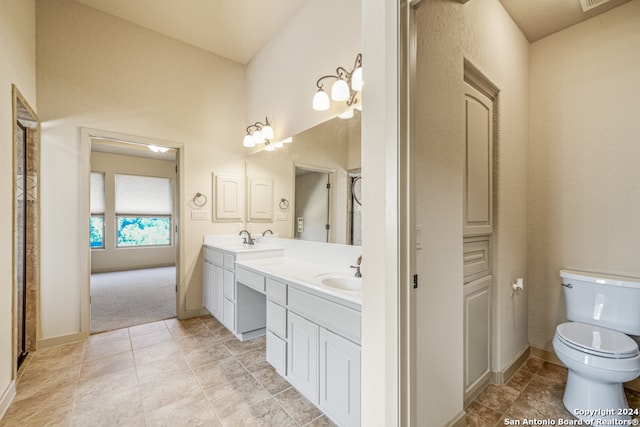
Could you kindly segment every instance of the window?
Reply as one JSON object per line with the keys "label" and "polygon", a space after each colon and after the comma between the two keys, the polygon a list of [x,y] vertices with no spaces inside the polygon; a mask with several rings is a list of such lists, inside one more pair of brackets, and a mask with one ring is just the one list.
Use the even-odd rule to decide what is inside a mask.
{"label": "window", "polygon": [[171,182],[170,178],[164,178],[119,174],[115,175],[115,198],[116,230],[117,234],[116,247],[165,246],[171,245],[171,217],[172,211]]}
{"label": "window", "polygon": [[92,172],[90,180],[90,207],[91,211],[90,226],[90,245],[91,249],[104,249],[105,245],[104,238],[104,226],[105,204],[105,176],[103,172]]}

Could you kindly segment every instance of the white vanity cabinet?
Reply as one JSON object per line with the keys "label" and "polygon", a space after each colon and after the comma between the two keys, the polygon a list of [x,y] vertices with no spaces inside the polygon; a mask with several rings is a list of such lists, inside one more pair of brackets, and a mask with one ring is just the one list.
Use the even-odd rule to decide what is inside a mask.
{"label": "white vanity cabinet", "polygon": [[268,362],[306,397],[313,402],[326,414],[341,426],[360,426],[360,315],[359,311],[313,293],[306,292],[300,287],[294,284],[265,277],[265,287],[267,298],[267,332],[266,357]]}
{"label": "white vanity cabinet", "polygon": [[228,329],[241,340],[251,339],[265,334],[266,313],[265,284],[265,278],[249,270],[243,269],[236,269],[236,260],[242,260],[275,257],[282,256],[282,248],[268,247],[258,245],[247,247],[237,244],[227,244],[221,243],[220,247],[203,245],[204,260],[203,265],[203,306]]}
{"label": "white vanity cabinet", "polygon": [[222,321],[223,303],[223,283],[224,279],[223,260],[223,253],[206,247],[204,249],[203,276],[203,302],[204,306],[213,316]]}

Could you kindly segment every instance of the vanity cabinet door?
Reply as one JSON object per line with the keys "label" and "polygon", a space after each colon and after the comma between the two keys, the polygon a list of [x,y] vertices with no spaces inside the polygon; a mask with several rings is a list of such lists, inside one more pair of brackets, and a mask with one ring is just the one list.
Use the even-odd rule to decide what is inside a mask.
{"label": "vanity cabinet door", "polygon": [[222,322],[224,326],[232,332],[235,332],[235,303],[227,299],[228,298],[223,298],[223,308],[222,312],[223,312]]}
{"label": "vanity cabinet door", "polygon": [[320,390],[319,405],[329,416],[343,426],[360,426],[360,360],[361,352],[359,346],[321,327],[319,338],[320,345],[319,360],[319,370]]}
{"label": "vanity cabinet door", "polygon": [[219,320],[222,321],[222,312],[223,286],[224,272],[222,268],[215,265],[211,265],[211,281],[212,285],[211,287],[210,306],[209,310],[211,314]]}
{"label": "vanity cabinet door", "polygon": [[318,403],[318,353],[319,327],[315,324],[289,311],[288,316],[288,331],[289,343],[287,351],[288,366],[286,378],[308,398],[314,403]]}
{"label": "vanity cabinet door", "polygon": [[279,337],[269,330],[266,331],[266,359],[276,370],[282,376],[286,377],[287,373],[286,369],[287,365],[287,344],[285,340]]}
{"label": "vanity cabinet door", "polygon": [[210,263],[205,261],[203,264],[203,305],[211,314],[212,310],[211,299],[213,283],[213,265]]}

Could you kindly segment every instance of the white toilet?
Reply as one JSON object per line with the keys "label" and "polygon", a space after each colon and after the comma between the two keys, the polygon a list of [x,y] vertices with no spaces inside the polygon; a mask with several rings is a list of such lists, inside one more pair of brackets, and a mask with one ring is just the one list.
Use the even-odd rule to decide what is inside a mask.
{"label": "white toilet", "polygon": [[630,419],[623,383],[637,378],[640,374],[640,354],[637,342],[628,335],[640,336],[640,278],[635,278],[562,270],[560,274],[566,300],[567,318],[572,321],[557,326],[553,340],[553,347],[557,356],[569,369],[563,400],[566,409],[579,419],[588,420]]}

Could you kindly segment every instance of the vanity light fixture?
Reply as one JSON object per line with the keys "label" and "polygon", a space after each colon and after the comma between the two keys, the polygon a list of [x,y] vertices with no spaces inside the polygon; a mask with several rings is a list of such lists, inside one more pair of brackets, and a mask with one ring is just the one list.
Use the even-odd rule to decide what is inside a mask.
{"label": "vanity light fixture", "polygon": [[335,75],[325,75],[318,79],[316,84],[317,90],[313,99],[313,108],[318,111],[327,111],[330,107],[330,101],[328,96],[323,87],[324,85],[323,80],[328,79],[333,79],[335,80],[331,88],[331,99],[338,102],[345,101],[349,107],[353,106],[357,101],[356,95],[362,90],[363,83],[362,76],[362,54],[358,53],[353,68],[349,71],[342,67],[337,67]]}
{"label": "vanity light fixture", "polygon": [[265,123],[259,122],[259,121],[251,125],[246,128],[246,134],[243,140],[243,146],[248,147],[255,147],[256,144],[263,143],[268,147],[271,140],[274,136],[274,132],[272,127],[269,122],[267,117],[265,117]]}

